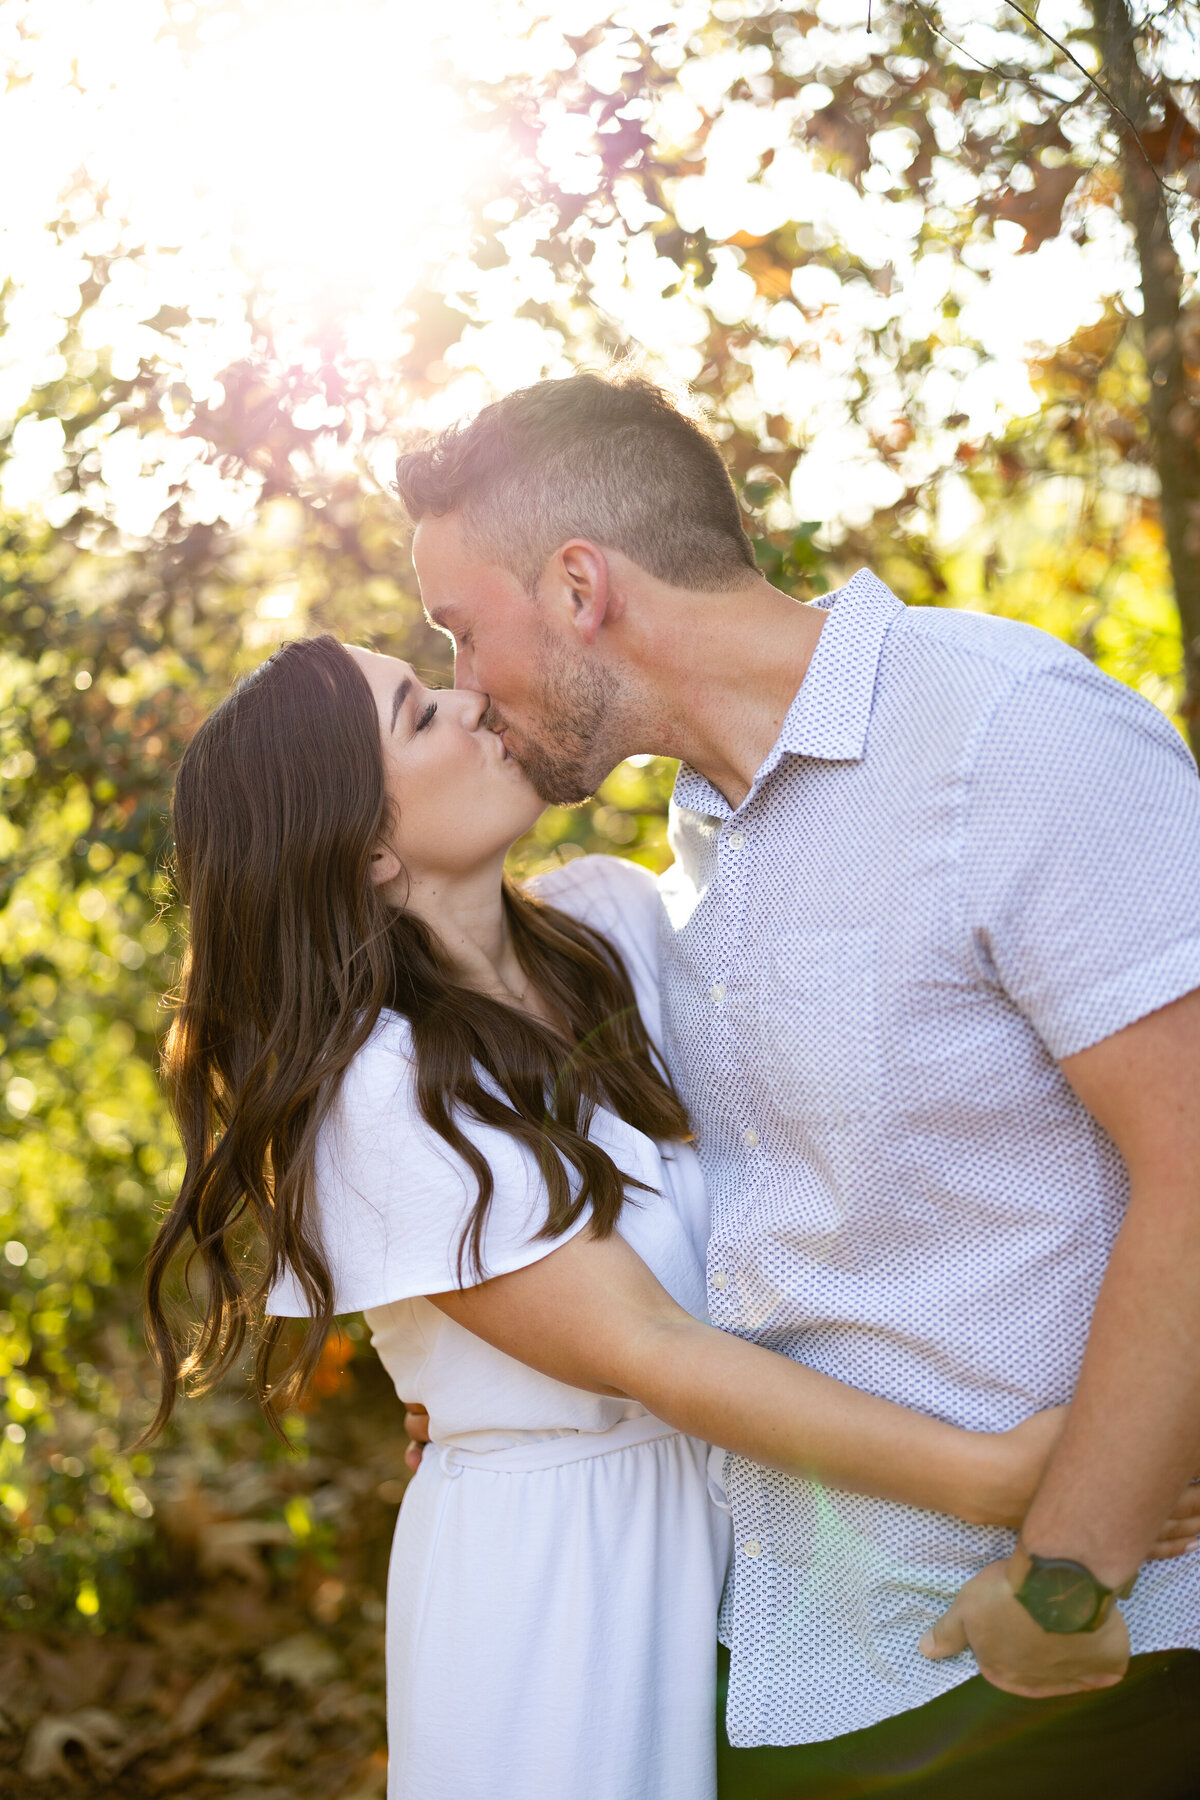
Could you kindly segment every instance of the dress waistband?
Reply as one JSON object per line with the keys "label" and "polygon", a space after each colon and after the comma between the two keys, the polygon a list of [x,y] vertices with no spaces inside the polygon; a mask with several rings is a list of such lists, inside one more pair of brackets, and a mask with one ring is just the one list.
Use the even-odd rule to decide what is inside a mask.
{"label": "dress waistband", "polygon": [[572,1433],[533,1442],[515,1444],[487,1451],[475,1451],[451,1443],[437,1449],[437,1460],[445,1475],[457,1478],[466,1470],[500,1473],[523,1473],[569,1465],[660,1439],[679,1435],[673,1427],[649,1415],[640,1415],[620,1420],[606,1431]]}

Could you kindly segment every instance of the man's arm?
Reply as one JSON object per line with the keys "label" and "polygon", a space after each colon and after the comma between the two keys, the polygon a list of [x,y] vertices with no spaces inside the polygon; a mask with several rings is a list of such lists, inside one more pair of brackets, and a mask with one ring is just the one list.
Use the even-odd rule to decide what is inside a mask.
{"label": "man's arm", "polygon": [[[1069,1419],[1024,1523],[1021,1542],[1033,1554],[1081,1562],[1106,1587],[1117,1588],[1137,1570],[1180,1491],[1200,1462],[1200,991],[1196,991],[1062,1062],[1063,1072],[1079,1098],[1120,1150],[1130,1174],[1130,1204],[1100,1291]],[[970,1644],[987,1679],[1009,1691],[1036,1697],[1109,1684],[1123,1673],[1129,1650],[1113,1615],[1100,1633],[1060,1636],[1041,1631],[1016,1599],[1001,1563],[968,1583],[921,1647],[934,1656],[954,1655]]]}

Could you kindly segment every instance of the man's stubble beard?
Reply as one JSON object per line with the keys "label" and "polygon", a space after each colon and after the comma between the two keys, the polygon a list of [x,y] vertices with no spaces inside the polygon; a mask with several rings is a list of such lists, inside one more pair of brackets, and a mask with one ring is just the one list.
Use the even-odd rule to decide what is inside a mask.
{"label": "man's stubble beard", "polygon": [[509,748],[541,800],[551,805],[574,806],[587,801],[624,753],[613,745],[619,708],[619,684],[612,672],[597,662],[569,655],[557,638],[546,632],[537,646],[542,678],[533,699],[538,731],[523,730],[519,749]]}

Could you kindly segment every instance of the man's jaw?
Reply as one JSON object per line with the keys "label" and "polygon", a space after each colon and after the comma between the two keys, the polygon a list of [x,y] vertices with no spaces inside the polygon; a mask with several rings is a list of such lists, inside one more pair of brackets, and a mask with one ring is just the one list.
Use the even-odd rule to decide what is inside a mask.
{"label": "man's jaw", "polygon": [[561,744],[553,752],[535,740],[513,741],[511,726],[490,701],[480,723],[499,737],[507,756],[518,764],[536,793],[547,805],[571,807],[582,805],[593,796],[600,779],[592,779],[581,754],[572,757],[564,755]]}
{"label": "man's jaw", "polygon": [[598,783],[589,781],[581,765],[547,753],[539,744],[527,744],[520,749],[505,740],[509,756],[518,763],[537,795],[545,804],[564,807],[580,806],[591,798]]}

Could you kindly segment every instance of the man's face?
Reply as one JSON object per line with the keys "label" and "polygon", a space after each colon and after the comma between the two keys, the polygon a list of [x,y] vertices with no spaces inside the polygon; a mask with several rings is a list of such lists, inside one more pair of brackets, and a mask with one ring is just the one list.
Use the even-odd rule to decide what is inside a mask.
{"label": "man's face", "polygon": [[425,610],[432,624],[452,636],[455,647],[455,686],[485,693],[491,702],[484,723],[502,736],[507,753],[521,765],[537,794],[548,803],[573,805],[589,797],[624,752],[610,748],[615,720],[615,681],[597,657],[589,656],[571,627],[569,605],[530,595],[513,574],[487,561],[469,545],[456,514],[421,519],[414,536],[413,557]]}

